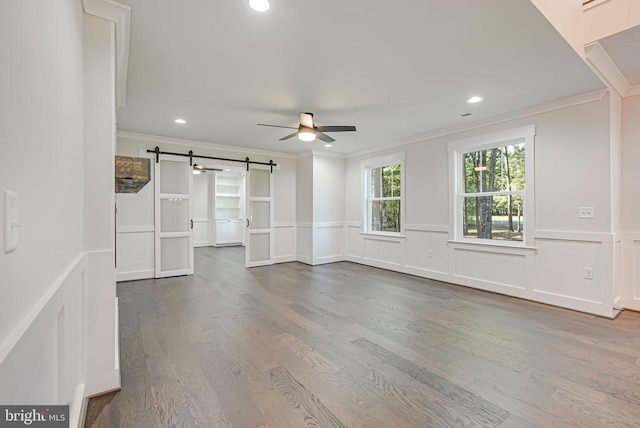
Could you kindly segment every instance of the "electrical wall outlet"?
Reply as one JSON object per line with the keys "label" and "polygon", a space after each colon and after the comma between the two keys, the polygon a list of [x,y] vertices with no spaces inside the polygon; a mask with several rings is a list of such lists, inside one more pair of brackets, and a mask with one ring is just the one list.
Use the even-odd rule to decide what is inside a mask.
{"label": "electrical wall outlet", "polygon": [[594,218],[594,208],[592,207],[579,207],[579,218],[584,219],[589,219]]}
{"label": "electrical wall outlet", "polygon": [[594,269],[589,267],[585,267],[584,270],[584,279],[591,280],[595,279],[594,278]]}
{"label": "electrical wall outlet", "polygon": [[433,257],[433,253],[432,249],[429,249],[427,252],[427,258],[431,259]]}

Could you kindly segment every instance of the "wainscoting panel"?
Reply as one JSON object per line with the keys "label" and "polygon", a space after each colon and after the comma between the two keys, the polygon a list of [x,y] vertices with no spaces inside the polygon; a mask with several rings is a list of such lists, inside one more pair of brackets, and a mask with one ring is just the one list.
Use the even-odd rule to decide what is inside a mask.
{"label": "wainscoting panel", "polygon": [[622,297],[622,305],[627,308],[640,311],[640,233],[628,233],[623,236],[622,245],[622,250],[623,254],[622,261],[623,268]]}
{"label": "wainscoting panel", "polygon": [[[554,240],[536,239],[537,254],[534,291],[562,297],[567,297],[593,303],[603,303],[602,286],[611,287],[611,278],[603,273],[604,267],[602,261],[602,242]],[[586,279],[586,269],[593,269],[593,279]]]}
{"label": "wainscoting panel", "polygon": [[194,247],[200,247],[209,246],[213,245],[211,229],[211,223],[210,219],[206,218],[194,218],[193,223],[193,227]]}
{"label": "wainscoting panel", "polygon": [[275,223],[274,226],[275,252],[274,262],[279,263],[295,261],[296,259],[296,233],[295,222],[289,223]]}
{"label": "wainscoting panel", "polygon": [[87,312],[87,378],[86,395],[91,396],[120,388],[119,355],[117,302],[116,289],[115,285],[116,281],[114,269],[114,253],[110,250],[87,252],[87,283],[86,306],[91,309]]}
{"label": "wainscoting panel", "polygon": [[86,356],[86,315],[85,300],[87,284],[87,263],[84,253],[71,264],[67,270],[34,307],[30,316],[17,326],[13,333],[0,344],[0,404],[70,404],[70,427],[79,427],[85,393],[85,385],[87,381]]}
{"label": "wainscoting panel", "polygon": [[[518,297],[613,318],[616,301],[616,292],[611,283],[615,271],[623,273],[621,284],[622,303],[624,307],[640,310],[640,233],[615,241],[610,233],[571,232],[542,230],[535,232],[534,247],[526,247],[449,241],[448,226],[411,224],[405,228],[405,237],[388,237],[361,233],[361,224],[347,223],[345,235],[345,259],[349,261]],[[585,268],[593,268],[594,279],[585,279]],[[623,268],[616,270],[614,263],[620,263]],[[621,252],[623,257],[617,257],[617,252]]]}
{"label": "wainscoting panel", "polygon": [[515,252],[508,248],[475,246],[467,245],[461,247],[451,243],[451,275],[455,278],[454,282],[459,282],[466,285],[477,286],[493,291],[511,293],[515,295],[522,296],[530,280],[530,272],[526,253]]}
{"label": "wainscoting panel", "polygon": [[363,238],[363,255],[364,259],[379,263],[381,266],[393,268],[398,268],[404,266],[404,239],[400,238],[393,238],[379,237],[372,235],[365,235]]}
{"label": "wainscoting panel", "polygon": [[116,243],[117,248],[116,277],[117,281],[126,281],[151,278],[154,277],[154,226],[129,226],[117,228]]}
{"label": "wainscoting panel", "polygon": [[297,227],[297,231],[296,235],[297,241],[297,260],[303,263],[311,265],[313,264],[313,227],[311,223],[307,224],[299,224]]}
{"label": "wainscoting panel", "polygon": [[445,275],[448,275],[449,255],[447,243],[449,233],[440,231],[414,230],[406,230],[406,267],[411,269]]}
{"label": "wainscoting panel", "polygon": [[351,259],[355,258],[359,259],[363,258],[364,241],[362,237],[360,225],[347,225],[346,240],[346,258]]}
{"label": "wainscoting panel", "polygon": [[313,264],[315,265],[335,262],[344,260],[344,226],[341,224],[327,223],[314,223],[313,228]]}

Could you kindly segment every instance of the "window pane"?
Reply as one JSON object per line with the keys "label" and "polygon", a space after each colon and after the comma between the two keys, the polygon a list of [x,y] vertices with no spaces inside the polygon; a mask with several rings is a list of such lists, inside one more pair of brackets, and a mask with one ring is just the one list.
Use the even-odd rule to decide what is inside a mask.
{"label": "window pane", "polygon": [[400,196],[400,164],[393,165],[382,167],[382,183],[383,197],[396,197]]}
{"label": "window pane", "polygon": [[380,198],[382,195],[382,166],[377,168],[371,168],[370,175],[371,197],[376,198]]}
{"label": "window pane", "polygon": [[504,196],[470,197],[464,198],[463,209],[463,236],[467,238],[473,238],[518,241],[523,241],[523,235],[524,218],[523,209],[523,199],[521,195],[508,195]]}
{"label": "window pane", "polygon": [[371,231],[396,232],[400,232],[400,200],[383,201],[372,201],[371,212]]}
{"label": "window pane", "polygon": [[523,141],[495,148],[467,153],[463,153],[463,164],[465,183],[465,193],[473,193],[499,191],[524,190],[525,170],[525,150]]}

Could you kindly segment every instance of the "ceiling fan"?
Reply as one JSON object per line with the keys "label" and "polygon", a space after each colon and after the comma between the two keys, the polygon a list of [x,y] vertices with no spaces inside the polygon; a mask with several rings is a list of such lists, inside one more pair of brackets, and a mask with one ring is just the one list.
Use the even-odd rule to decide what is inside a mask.
{"label": "ceiling fan", "polygon": [[313,121],[313,113],[305,112],[300,112],[300,123],[298,127],[294,127],[265,124],[257,124],[260,126],[265,126],[292,129],[296,129],[296,131],[278,140],[280,141],[287,140],[297,135],[301,141],[313,141],[317,138],[327,143],[335,141],[336,140],[326,134],[326,132],[339,132],[356,131],[356,126],[316,126]]}
{"label": "ceiling fan", "polygon": [[208,171],[223,171],[223,169],[206,167],[202,165],[195,163],[194,162],[193,169],[193,174],[200,174],[205,173]]}

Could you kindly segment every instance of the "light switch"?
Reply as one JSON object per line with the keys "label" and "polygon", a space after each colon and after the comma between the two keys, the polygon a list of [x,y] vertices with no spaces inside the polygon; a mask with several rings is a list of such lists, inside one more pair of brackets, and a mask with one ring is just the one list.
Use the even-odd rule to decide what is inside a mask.
{"label": "light switch", "polygon": [[17,249],[18,245],[18,229],[20,225],[18,221],[18,206],[17,193],[10,191],[4,191],[4,252],[7,253],[11,252]]}

